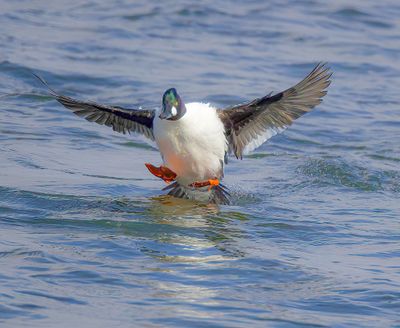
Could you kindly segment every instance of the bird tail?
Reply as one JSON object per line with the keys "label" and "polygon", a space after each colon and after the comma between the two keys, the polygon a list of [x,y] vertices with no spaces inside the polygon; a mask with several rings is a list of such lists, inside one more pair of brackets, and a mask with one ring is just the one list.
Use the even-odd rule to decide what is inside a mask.
{"label": "bird tail", "polygon": [[180,198],[206,202],[216,204],[222,205],[226,205],[230,204],[230,194],[228,191],[227,187],[221,184],[215,186],[210,190],[207,188],[196,188],[187,187],[182,185],[177,182],[175,182],[162,189],[165,190],[169,190],[168,195]]}

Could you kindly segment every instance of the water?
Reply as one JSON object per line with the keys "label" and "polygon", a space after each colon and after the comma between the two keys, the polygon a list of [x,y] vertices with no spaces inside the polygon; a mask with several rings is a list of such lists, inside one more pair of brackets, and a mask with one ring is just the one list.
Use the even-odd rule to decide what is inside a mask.
{"label": "water", "polygon": [[242,161],[230,160],[225,181],[234,194],[234,205],[219,207],[161,197],[163,184],[147,172],[144,163],[160,163],[159,153],[139,138],[115,134],[111,129],[77,118],[48,97],[28,95],[0,99],[0,326],[5,327],[205,327],[400,326],[400,102],[398,98],[400,82],[400,6],[398,1],[334,1],[253,1],[249,2],[207,1],[196,3],[184,0],[172,2],[149,1],[77,2],[73,4],[35,1],[0,2],[0,92],[43,93],[43,89],[29,72],[34,71],[44,77],[57,90],[79,98],[120,105],[158,107],[163,90],[176,86],[185,101],[205,101],[224,107],[291,86],[308,73],[317,61],[328,61],[334,72],[333,82],[323,103],[312,113],[299,120],[291,129],[271,140]]}

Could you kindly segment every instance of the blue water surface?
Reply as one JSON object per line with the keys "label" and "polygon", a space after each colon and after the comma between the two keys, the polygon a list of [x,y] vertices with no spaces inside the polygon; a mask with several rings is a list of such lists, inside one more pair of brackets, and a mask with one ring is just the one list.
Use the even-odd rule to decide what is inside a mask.
{"label": "blue water surface", "polygon": [[[0,327],[400,327],[400,3],[396,0],[316,1],[188,1],[1,1],[0,6],[0,93],[21,93],[25,95],[0,98]],[[222,108],[292,86],[308,73],[318,61],[328,61],[335,75],[322,105],[241,161],[232,159],[227,168],[225,182],[233,193],[233,205],[218,207],[161,196],[162,182],[149,174],[143,163],[161,163],[157,150],[137,136],[125,136],[77,117],[50,98],[31,72],[39,73],[55,89],[70,96],[124,106],[159,107],[163,90],[175,86],[185,101],[205,101]]]}

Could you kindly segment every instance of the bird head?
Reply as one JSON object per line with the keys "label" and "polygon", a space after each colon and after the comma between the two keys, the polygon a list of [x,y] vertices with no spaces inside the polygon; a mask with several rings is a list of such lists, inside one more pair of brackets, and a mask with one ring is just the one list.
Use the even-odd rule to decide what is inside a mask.
{"label": "bird head", "polygon": [[186,113],[186,109],[185,105],[178,94],[175,88],[171,88],[164,92],[162,103],[162,108],[161,112],[159,116],[160,119],[174,120],[178,120]]}

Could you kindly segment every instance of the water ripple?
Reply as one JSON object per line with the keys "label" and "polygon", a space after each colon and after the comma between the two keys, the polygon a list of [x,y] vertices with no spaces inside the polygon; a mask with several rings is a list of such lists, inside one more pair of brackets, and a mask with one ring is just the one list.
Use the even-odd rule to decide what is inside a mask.
{"label": "water ripple", "polygon": [[[399,108],[398,21],[400,10],[399,1],[339,3],[314,1],[188,2],[120,1],[116,3],[96,1],[78,3],[1,2],[0,69],[0,325],[44,327],[65,326],[238,327],[290,327],[393,326],[398,325],[400,276],[398,261],[400,170]],[[163,90],[176,86],[185,101],[205,101],[222,108],[285,89],[299,81],[318,61],[328,61],[334,72],[333,82],[323,103],[284,132],[240,161],[231,158],[224,180],[233,194],[233,205],[220,207],[170,198],[159,191],[165,184],[149,175],[142,163],[162,163],[157,150],[138,137],[115,134],[111,129],[82,121],[50,98],[31,72],[43,76],[55,90],[74,97],[134,108],[160,107]]]}

